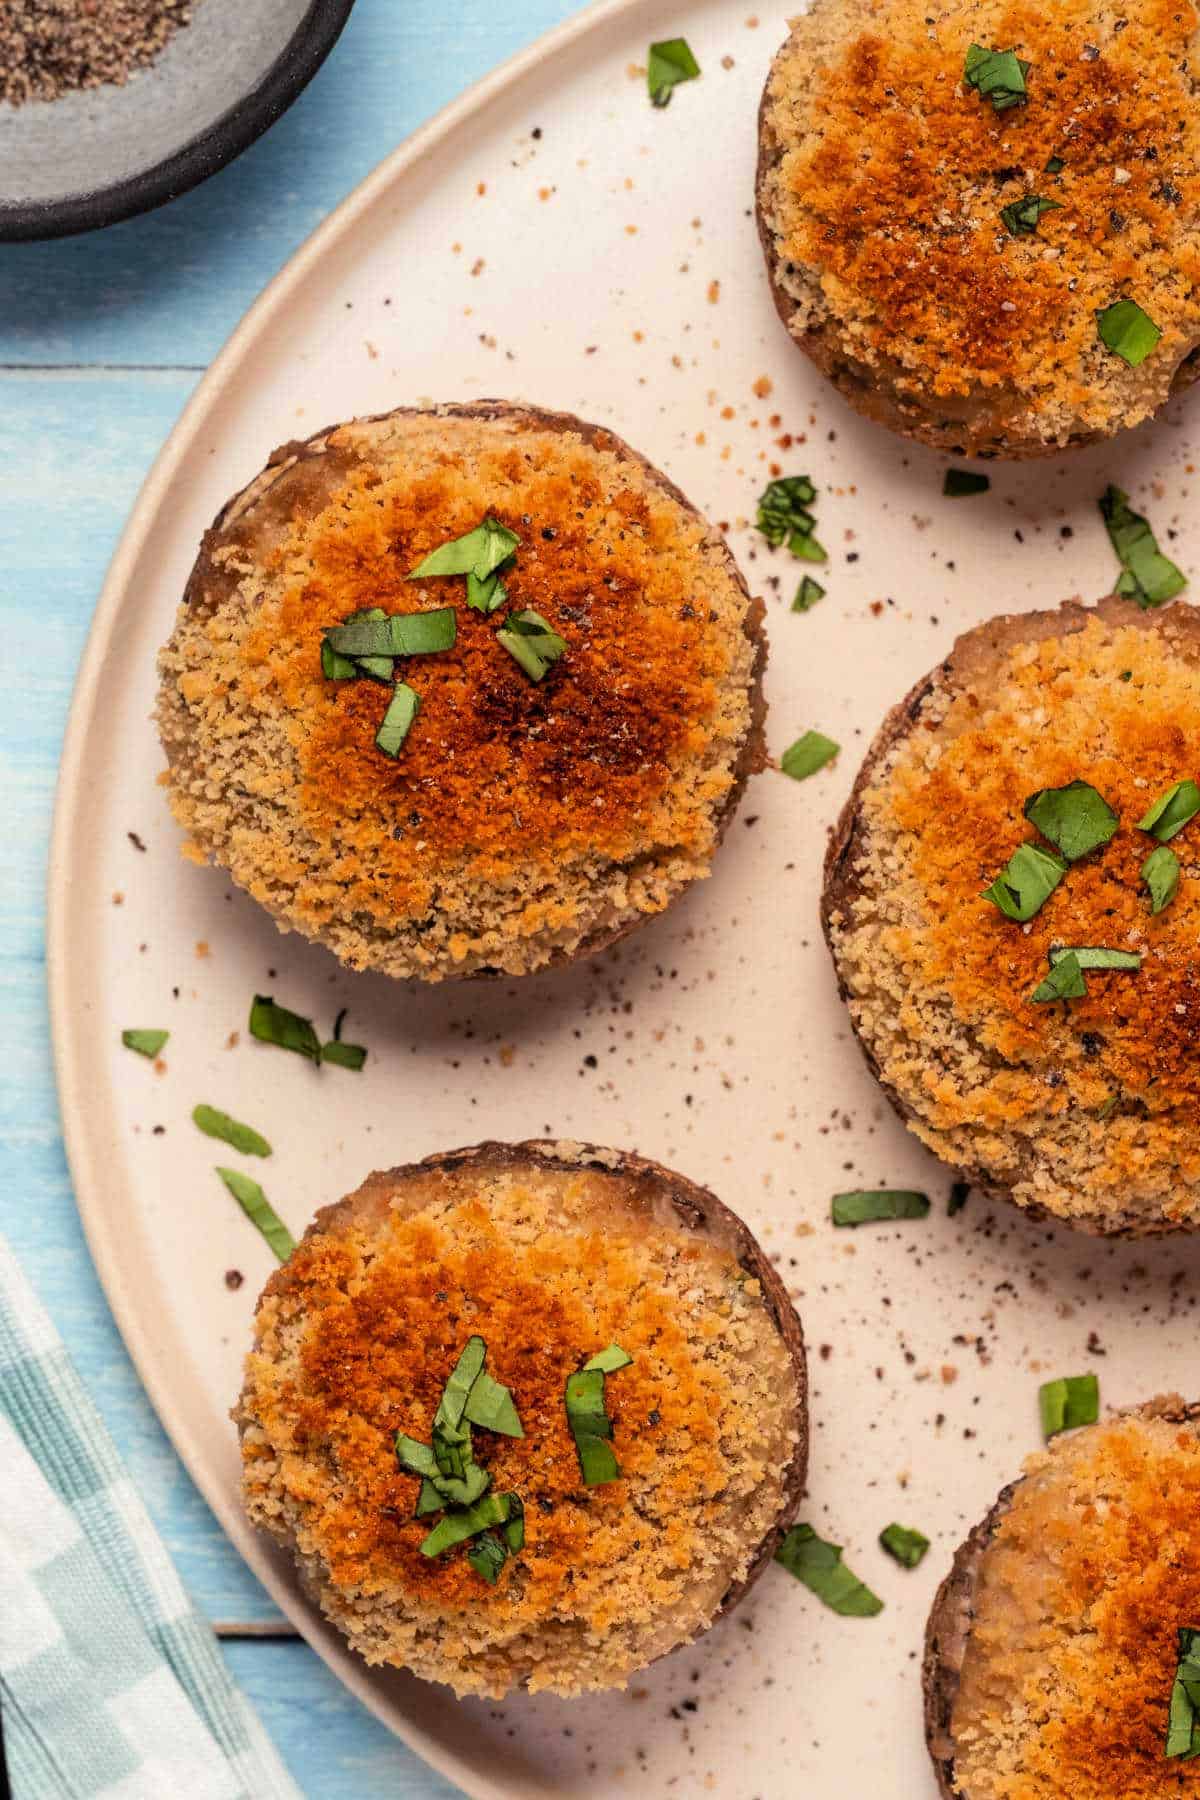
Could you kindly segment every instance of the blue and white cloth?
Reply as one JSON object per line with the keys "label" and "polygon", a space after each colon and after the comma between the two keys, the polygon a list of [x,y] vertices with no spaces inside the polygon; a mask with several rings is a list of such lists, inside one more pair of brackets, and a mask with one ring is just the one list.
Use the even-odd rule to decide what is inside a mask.
{"label": "blue and white cloth", "polygon": [[4,1240],[0,1237],[0,1713],[13,1800],[300,1800],[251,1707],[231,1681],[209,1627],[192,1605],[47,1314],[37,1301]]}

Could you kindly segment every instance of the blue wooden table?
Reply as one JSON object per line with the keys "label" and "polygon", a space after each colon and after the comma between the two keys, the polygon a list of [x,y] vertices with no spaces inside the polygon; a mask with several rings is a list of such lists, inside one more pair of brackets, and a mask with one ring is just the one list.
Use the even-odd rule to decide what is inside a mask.
{"label": "blue wooden table", "polygon": [[248,305],[304,238],[374,165],[421,122],[503,57],[576,9],[574,0],[359,0],[345,33],[311,87],[262,141],[203,187],[157,213],[79,239],[0,248],[0,610],[3,624],[3,717],[0,721],[5,849],[0,897],[0,1155],[0,1223],[66,1339],[197,1602],[226,1631],[225,1652],[307,1796],[439,1800],[455,1791],[427,1770],[349,1697],[304,1643],[286,1635],[279,1615],[222,1535],[158,1427],[124,1351],[92,1269],[78,1223],[59,1132],[45,1005],[43,933],[45,866],[58,753],[74,676],[106,565],[142,478],[198,378]]}

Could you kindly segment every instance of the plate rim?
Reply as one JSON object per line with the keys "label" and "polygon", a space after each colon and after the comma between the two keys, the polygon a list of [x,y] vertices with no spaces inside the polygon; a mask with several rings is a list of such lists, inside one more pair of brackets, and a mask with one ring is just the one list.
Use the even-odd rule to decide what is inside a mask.
{"label": "plate rim", "polygon": [[187,1425],[173,1416],[168,1379],[129,1295],[129,1279],[107,1226],[99,1135],[84,1127],[85,1062],[70,1024],[71,991],[66,880],[76,817],[83,803],[91,718],[97,705],[108,650],[132,574],[156,521],[162,500],[234,367],[313,269],[384,192],[412,172],[452,134],[538,66],[559,56],[621,16],[645,9],[654,0],[591,0],[589,4],[518,50],[419,126],[363,179],[300,245],[246,311],[207,369],[149,468],[115,547],[99,594],[71,695],[56,781],[46,878],[46,956],[48,1009],[59,1120],[75,1204],[95,1270],[124,1346],[165,1434],[229,1541],[311,1648],[378,1720],[472,1800],[512,1800],[513,1786],[483,1776],[419,1725],[403,1720],[403,1730],[362,1665],[310,1605],[288,1585],[270,1548],[248,1531],[239,1510],[200,1475],[206,1463]]}

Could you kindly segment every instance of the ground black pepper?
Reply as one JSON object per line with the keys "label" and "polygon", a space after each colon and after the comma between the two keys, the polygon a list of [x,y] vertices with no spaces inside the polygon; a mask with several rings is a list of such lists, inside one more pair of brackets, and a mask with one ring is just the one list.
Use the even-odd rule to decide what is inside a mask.
{"label": "ground black pepper", "polygon": [[151,63],[178,29],[191,23],[192,0],[0,0],[0,98],[16,107],[30,100],[53,101],[69,91],[109,84],[124,85],[137,70]]}

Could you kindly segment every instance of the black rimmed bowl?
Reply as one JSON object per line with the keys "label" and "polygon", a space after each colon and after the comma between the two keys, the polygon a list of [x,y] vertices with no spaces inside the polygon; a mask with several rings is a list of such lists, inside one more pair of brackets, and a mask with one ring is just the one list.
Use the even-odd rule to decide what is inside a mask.
{"label": "black rimmed bowl", "polygon": [[191,24],[177,32],[154,63],[136,73],[124,87],[110,85],[14,107],[0,101],[0,241],[49,238],[93,229],[150,209],[189,190],[239,155],[280,116],[309,82],[337,40],[355,0],[195,0]]}

